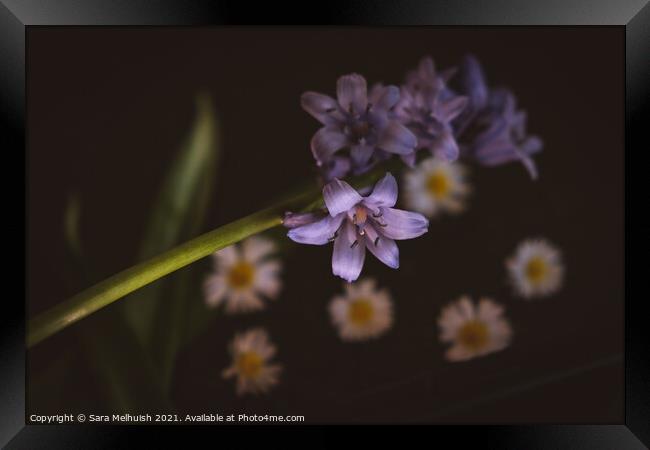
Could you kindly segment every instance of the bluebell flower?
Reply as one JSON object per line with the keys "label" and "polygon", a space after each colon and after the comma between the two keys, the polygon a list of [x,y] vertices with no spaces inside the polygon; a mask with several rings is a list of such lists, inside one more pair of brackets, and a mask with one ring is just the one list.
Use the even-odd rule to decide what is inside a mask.
{"label": "bluebell flower", "polygon": [[327,215],[326,211],[317,211],[315,212],[300,213],[286,212],[284,215],[283,221],[282,223],[285,227],[290,229],[310,224],[318,221],[322,219]]}
{"label": "bluebell flower", "polygon": [[[328,182],[335,178],[343,178],[353,170],[351,158],[343,155],[336,155],[329,160],[321,165],[321,169],[325,182]],[[362,167],[355,168],[355,172],[361,173],[369,169],[373,164],[369,162]]]}
{"label": "bluebell flower", "polygon": [[528,135],[526,129],[526,112],[517,108],[515,95],[509,90],[504,88],[488,88],[482,68],[477,59],[470,55],[464,59],[459,75],[459,91],[469,98],[467,109],[454,122],[456,136],[462,143],[462,154],[486,166],[496,166],[518,160],[526,167],[532,178],[537,178],[537,171],[532,155],[542,150],[543,145],[540,137]]}
{"label": "bluebell flower", "polygon": [[483,132],[477,135],[469,149],[469,154],[485,166],[496,166],[515,161],[520,161],[525,167],[533,179],[537,178],[538,174],[532,155],[542,150],[543,145],[540,137],[528,135],[526,131],[526,112],[522,110],[516,110],[516,98],[510,90],[491,90],[488,105],[488,111],[483,119],[489,124]]}
{"label": "bluebell flower", "polygon": [[472,55],[467,55],[463,60],[458,75],[455,79],[458,83],[459,87],[458,91],[464,94],[468,99],[468,103],[465,109],[454,122],[455,127],[457,132],[466,127],[476,116],[480,112],[484,110],[487,105],[489,92],[484,72],[478,60]]}
{"label": "bluebell flower", "polygon": [[[337,99],[314,92],[305,92],[301,98],[301,104],[304,109],[323,124],[322,128],[316,132],[311,141],[311,149],[317,164],[323,168],[327,179],[340,178],[350,172],[357,174],[365,172],[373,165],[373,154],[379,150],[388,153],[402,155],[412,152],[417,142],[416,137],[398,121],[388,116],[389,111],[399,100],[399,89],[395,86],[388,86],[375,90],[369,96],[365,78],[357,74],[351,74],[340,77],[337,82]],[[349,158],[341,157],[336,158],[334,154],[345,149],[349,149]]]}
{"label": "bluebell flower", "polygon": [[[452,121],[461,114],[467,103],[467,97],[455,94],[452,90],[447,88],[447,83],[455,71],[451,69],[438,73],[431,58],[427,57],[422,59],[417,69],[409,73],[406,78],[406,83],[402,86],[399,101],[394,109],[395,116],[414,133],[418,140],[417,149],[427,149],[434,155],[448,161],[453,161],[458,158],[459,148],[454,135]],[[416,155],[415,151],[401,158],[411,167],[415,164]]]}
{"label": "bluebell flower", "polygon": [[[323,245],[333,241],[332,269],[334,274],[350,282],[358,278],[363,268],[366,248],[386,265],[392,268],[399,268],[399,252],[395,240],[412,239],[428,231],[428,220],[420,214],[393,208],[396,203],[398,191],[396,179],[388,172],[385,177],[376,183],[371,193],[364,197],[347,183],[335,178],[323,188],[323,196],[328,215],[310,223],[290,229],[287,236],[295,242],[314,245]],[[291,215],[287,218],[299,220],[303,217],[309,222],[315,218],[298,215]]]}

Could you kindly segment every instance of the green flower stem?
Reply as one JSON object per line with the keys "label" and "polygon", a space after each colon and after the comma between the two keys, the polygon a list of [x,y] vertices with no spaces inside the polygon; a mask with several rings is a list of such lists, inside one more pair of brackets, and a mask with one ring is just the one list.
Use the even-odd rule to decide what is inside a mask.
{"label": "green flower stem", "polygon": [[[148,284],[223,248],[238,242],[250,236],[280,225],[285,211],[310,210],[322,206],[320,188],[314,186],[273,206],[242,218],[206,233],[157,256],[116,274],[42,313],[29,321],[27,333],[27,348],[31,347],[76,322],[119,299]],[[366,186],[372,183],[385,173],[386,167],[350,181],[357,187]]]}
{"label": "green flower stem", "polygon": [[306,201],[313,200],[318,193],[310,193],[255,213],[213,230],[148,260],[116,274],[37,316],[28,323],[27,347],[30,347],[96,311],[138,289],[170,273],[194,262],[216,251],[254,234],[259,233],[282,223],[283,212],[298,206],[302,207]]}

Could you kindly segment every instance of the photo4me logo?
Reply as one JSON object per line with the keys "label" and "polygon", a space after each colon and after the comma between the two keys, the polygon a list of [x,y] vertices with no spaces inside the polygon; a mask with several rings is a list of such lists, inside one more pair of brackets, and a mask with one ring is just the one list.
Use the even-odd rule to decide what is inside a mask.
{"label": "photo4me logo", "polygon": [[199,415],[185,415],[185,422],[201,422],[205,423],[218,422],[224,422],[233,423],[242,422],[246,423],[251,422],[304,422],[305,418],[301,415],[289,415],[285,416],[281,415],[257,414],[247,415],[249,414],[231,414],[227,415],[215,414],[203,414]]}

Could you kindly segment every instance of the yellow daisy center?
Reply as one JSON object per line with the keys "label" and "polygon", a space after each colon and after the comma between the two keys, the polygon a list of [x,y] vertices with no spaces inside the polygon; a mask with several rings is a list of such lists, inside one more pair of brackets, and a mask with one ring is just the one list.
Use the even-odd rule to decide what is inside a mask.
{"label": "yellow daisy center", "polygon": [[472,320],[465,323],[459,330],[457,338],[461,345],[473,351],[477,351],[482,349],[489,343],[489,330],[485,323],[476,320]]}
{"label": "yellow daisy center", "polygon": [[230,270],[228,277],[228,281],[230,286],[236,289],[241,289],[250,287],[253,281],[255,270],[253,266],[247,262],[241,261],[234,265]]}
{"label": "yellow daisy center", "polygon": [[426,184],[427,189],[431,195],[438,198],[447,196],[449,192],[451,186],[448,178],[446,174],[442,172],[437,171],[430,174],[428,177]]}
{"label": "yellow daisy center", "polygon": [[528,261],[526,265],[525,272],[527,278],[531,283],[536,284],[542,282],[545,278],[547,274],[548,270],[548,266],[545,260],[539,257],[533,257]]}
{"label": "yellow daisy center", "polygon": [[350,321],[356,325],[361,326],[365,325],[372,319],[374,312],[373,307],[369,299],[360,298],[355,300],[350,303],[348,311],[348,317]]}
{"label": "yellow daisy center", "polygon": [[257,377],[260,373],[262,369],[263,365],[263,360],[256,352],[252,351],[248,351],[240,354],[237,359],[236,364],[237,369],[240,375],[249,378],[253,378]]}

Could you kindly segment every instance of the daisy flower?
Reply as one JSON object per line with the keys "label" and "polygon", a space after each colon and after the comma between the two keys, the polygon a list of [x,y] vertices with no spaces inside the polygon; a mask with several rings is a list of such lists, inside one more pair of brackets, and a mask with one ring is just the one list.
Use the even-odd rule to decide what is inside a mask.
{"label": "daisy flower", "polygon": [[232,365],[222,372],[222,376],[227,379],[237,376],[237,394],[242,395],[246,393],[254,394],[267,392],[269,388],[277,384],[279,375],[282,369],[281,365],[268,363],[276,353],[276,348],[270,341],[267,333],[264,329],[256,328],[241,334],[236,334],[230,345],[230,350],[233,360]]}
{"label": "daisy flower", "polygon": [[365,340],[379,336],[387,331],[391,326],[393,321],[392,304],[390,296],[386,289],[377,290],[374,279],[365,279],[356,283],[345,285],[346,293],[342,296],[334,297],[329,306],[329,311],[334,325],[338,328],[340,337],[344,340],[355,341]]}
{"label": "daisy flower", "polygon": [[557,291],[561,286],[564,273],[564,268],[559,250],[543,239],[528,239],[519,244],[513,256],[506,261],[506,266],[509,272],[511,282],[517,294],[528,299],[547,296]]}
{"label": "daisy flower", "polygon": [[205,281],[204,286],[205,302],[208,307],[213,308],[225,301],[225,312],[230,313],[248,312],[263,309],[264,305],[261,296],[272,299],[276,298],[281,288],[281,283],[279,276],[281,265],[278,260],[267,258],[276,248],[273,242],[258,236],[246,239],[240,246],[230,246],[218,251],[213,254],[214,262],[214,272]]}
{"label": "daisy flower", "polygon": [[477,307],[468,297],[464,296],[442,309],[438,322],[441,331],[439,340],[453,344],[446,352],[446,358],[451,361],[463,361],[498,351],[506,347],[509,343],[512,333],[509,323],[503,316],[503,308],[488,298],[481,298]]}
{"label": "daisy flower", "polygon": [[428,217],[432,217],[444,211],[451,213],[460,213],[464,208],[464,202],[471,189],[465,178],[466,170],[463,166],[457,163],[452,163],[436,158],[428,158],[420,163],[415,169],[407,171],[404,178],[405,201],[408,209],[422,213]]}

